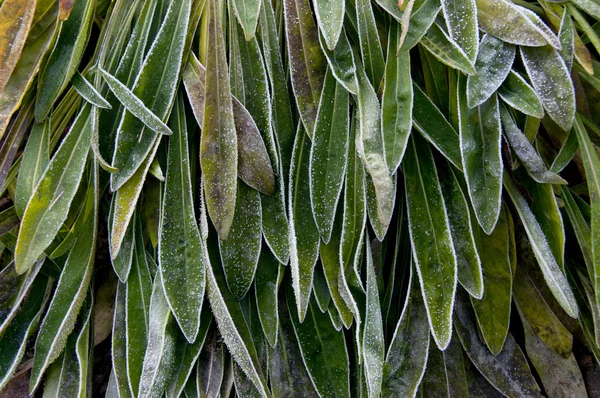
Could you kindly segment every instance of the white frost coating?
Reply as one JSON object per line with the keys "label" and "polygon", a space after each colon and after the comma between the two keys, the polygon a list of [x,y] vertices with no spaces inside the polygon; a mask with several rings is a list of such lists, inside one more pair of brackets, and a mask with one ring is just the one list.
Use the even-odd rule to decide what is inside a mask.
{"label": "white frost coating", "polygon": [[[442,196],[441,187],[436,173],[436,188],[441,200],[443,211],[446,216],[444,219],[444,231],[446,232],[454,262],[454,268],[453,283],[451,295],[451,299],[445,325],[442,327],[447,335],[439,336],[436,332],[438,328],[434,328],[432,317],[433,309],[430,308],[428,301],[428,295],[425,290],[422,272],[420,268],[418,255],[413,234],[413,230],[417,228],[413,223],[411,216],[411,208],[409,198],[407,193],[407,211],[411,249],[415,263],[420,285],[423,302],[425,306],[428,320],[432,334],[437,345],[440,350],[444,351],[450,343],[452,335],[452,327],[453,323],[452,314],[456,297],[456,293],[458,280],[458,270],[456,264],[456,255],[454,247],[452,243],[452,237],[447,215],[447,210]],[[424,184],[420,170],[420,165],[414,139],[412,139],[412,145],[416,164],[419,169],[420,181],[420,185]],[[430,220],[430,224],[434,222],[439,223],[440,220]],[[429,211],[427,197],[425,203]],[[407,173],[405,173],[405,186],[406,180]]]}
{"label": "white frost coating", "polygon": [[378,397],[381,392],[383,371],[384,351],[383,321],[382,319],[380,302],[372,256],[370,243],[367,234],[366,255],[367,279],[366,312],[363,336],[363,354],[365,373],[370,397]]}
{"label": "white frost coating", "polygon": [[313,0],[313,7],[317,21],[317,24],[323,36],[329,50],[334,50],[342,32],[345,12],[345,0],[339,0],[335,1],[327,0]]}
{"label": "white frost coating", "polygon": [[549,116],[562,128],[566,131],[570,130],[573,124],[576,110],[574,86],[570,76],[570,73],[559,53],[554,49],[549,47],[537,48],[527,48],[521,47],[520,51],[522,59],[533,86]]}
{"label": "white frost coating", "polygon": [[268,398],[270,395],[262,377],[257,371],[254,363],[245,343],[240,335],[228,309],[225,301],[220,291],[211,265],[207,264],[207,288],[208,298],[222,337],[233,358],[246,374],[262,396]]}
{"label": "white frost coating", "polygon": [[457,43],[459,47],[463,50],[471,62],[474,63],[478,55],[479,33],[477,15],[477,9],[475,0],[441,0],[442,10],[450,38]]}
{"label": "white frost coating", "polygon": [[521,219],[533,251],[542,271],[545,280],[549,288],[558,302],[568,315],[574,318],[578,318],[578,307],[574,296],[570,286],[566,278],[560,269],[553,255],[546,238],[541,228],[534,215],[529,208],[526,202],[509,176],[505,173],[504,178],[504,186],[509,194],[518,212]]}
{"label": "white frost coating", "polygon": [[461,71],[468,75],[473,75],[476,71],[473,62],[458,44],[451,39],[445,31],[436,23],[434,23],[427,32],[420,42],[431,54],[441,62],[453,68]]}
{"label": "white frost coating", "polygon": [[539,119],[543,118],[544,113],[542,105],[537,95],[534,90],[525,80],[521,75],[513,70],[511,70],[504,83],[498,88],[498,95],[508,104],[512,107],[526,114]]}
{"label": "white frost coating", "polygon": [[485,102],[502,84],[509,74],[516,55],[516,49],[514,45],[502,41],[486,33],[480,43],[478,56],[475,64],[476,74],[468,76],[466,90],[468,107],[473,108]]}

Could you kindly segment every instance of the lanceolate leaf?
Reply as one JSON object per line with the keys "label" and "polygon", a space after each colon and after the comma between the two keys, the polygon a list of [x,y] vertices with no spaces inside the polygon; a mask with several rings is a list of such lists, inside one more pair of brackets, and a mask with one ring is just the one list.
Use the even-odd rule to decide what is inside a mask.
{"label": "lanceolate leaf", "polygon": [[552,253],[545,236],[539,224],[515,184],[506,173],[504,179],[504,185],[512,200],[519,214],[535,255],[549,288],[556,299],[561,306],[569,316],[576,318],[578,314],[578,308],[575,298],[566,278],[559,267]]}
{"label": "lanceolate leaf", "polygon": [[59,36],[45,66],[40,77],[40,90],[37,97],[35,111],[35,119],[40,122],[47,117],[55,103],[77,69],[83,55],[91,28],[95,4],[95,0],[82,0],[77,1],[68,19],[62,22],[60,27]]}
{"label": "lanceolate leaf", "polygon": [[221,265],[218,260],[218,253],[215,253],[215,241],[207,243],[212,246],[210,256],[212,265],[207,267],[207,292],[212,311],[228,349],[234,359],[250,379],[263,397],[270,396],[263,372],[260,365],[256,349],[249,330],[243,316],[242,309],[239,303],[229,292],[226,285],[225,278],[221,270]]}
{"label": "lanceolate leaf", "polygon": [[427,32],[420,42],[428,51],[443,63],[455,69],[457,69],[469,75],[473,74],[476,72],[472,61],[463,51],[441,28],[437,23],[434,23]]}
{"label": "lanceolate leaf", "polygon": [[58,24],[57,19],[58,7],[55,1],[51,0],[38,0],[36,6],[36,11],[33,19],[31,31],[15,67],[6,84],[3,91],[0,91],[0,138],[2,137],[9,122],[11,116],[20,103],[22,98],[37,72],[43,57],[46,53],[51,42]]}
{"label": "lanceolate leaf", "polygon": [[309,0],[283,0],[284,9],[286,40],[288,51],[292,87],[302,122],[308,134],[312,136],[316,119],[319,100],[325,74],[326,62],[318,41],[318,31],[312,16]]}
{"label": "lanceolate leaf", "polygon": [[166,377],[170,377],[175,365],[175,326],[173,317],[166,298],[161,276],[158,274],[154,281],[149,309],[148,342],[144,357],[138,395],[140,397],[160,397],[163,393],[168,381]]}
{"label": "lanceolate leaf", "polygon": [[359,87],[359,92],[357,97],[358,107],[358,124],[356,132],[356,149],[367,172],[372,177],[377,203],[377,214],[379,222],[386,228],[389,224],[394,206],[395,195],[392,178],[386,163],[380,114],[380,107],[378,98],[363,69],[359,65],[357,72]]}
{"label": "lanceolate leaf", "polygon": [[591,246],[593,259],[594,279],[593,283],[596,293],[596,306],[600,301],[600,273],[600,187],[600,161],[588,134],[579,117],[577,117],[574,128],[578,139],[588,183],[588,187],[591,204]]}
{"label": "lanceolate leaf", "polygon": [[350,397],[349,362],[347,350],[343,334],[338,333],[333,326],[328,316],[319,310],[314,300],[311,301],[307,311],[307,317],[304,322],[300,322],[293,301],[293,295],[287,294],[288,308],[304,364],[307,369],[314,386],[321,397]]}
{"label": "lanceolate leaf", "polygon": [[18,274],[14,266],[14,262],[9,263],[0,273],[0,282],[3,287],[3,293],[0,297],[0,334],[3,334],[6,329],[11,323],[29,292],[44,261],[40,259],[31,270],[24,274]]}
{"label": "lanceolate leaf", "polygon": [[18,176],[14,202],[17,214],[22,217],[27,204],[40,178],[49,162],[49,151],[50,129],[49,120],[41,124],[36,124],[32,129],[26,144],[23,154]]}
{"label": "lanceolate leaf", "polygon": [[419,283],[414,274],[414,270],[411,266],[411,276],[409,280],[406,300],[387,353],[383,371],[383,386],[382,391],[383,395],[393,397],[414,397],[425,371],[428,354],[430,347],[430,334],[426,311],[419,287]]}
{"label": "lanceolate leaf", "polygon": [[526,114],[540,119],[543,117],[544,113],[542,105],[537,95],[531,86],[516,72],[513,69],[509,74],[504,82],[498,89],[498,94],[502,99],[504,101],[512,107]]}
{"label": "lanceolate leaf", "polygon": [[84,299],[91,279],[94,262],[98,221],[98,172],[96,163],[92,163],[88,190],[85,197],[84,205],[74,227],[77,237],[62,271],[57,287],[42,324],[36,341],[34,361],[30,383],[30,391],[35,390],[39,384],[46,368],[56,359],[64,347],[68,335],[72,330]]}
{"label": "lanceolate leaf", "polygon": [[523,7],[514,4],[507,0],[476,0],[478,12],[478,21],[482,30],[506,42],[523,46],[529,46],[536,47],[543,46],[549,43],[557,47],[561,46],[560,45],[557,38],[550,32],[548,28],[535,13]]}
{"label": "lanceolate leaf", "polygon": [[520,130],[504,106],[500,110],[503,129],[512,147],[528,172],[535,181],[539,183],[562,184],[567,183],[560,176],[548,170],[542,159],[538,154],[525,135]]}
{"label": "lanceolate leaf", "polygon": [[254,281],[254,288],[259,318],[263,332],[270,346],[274,347],[278,344],[279,324],[278,314],[279,314],[277,294],[279,287],[280,279],[283,274],[283,267],[269,250],[262,250],[259,260]]}
{"label": "lanceolate leaf", "polygon": [[510,72],[515,57],[516,51],[515,46],[500,40],[491,35],[487,34],[483,36],[479,47],[479,51],[475,65],[476,73],[468,77],[467,82],[467,100],[469,109],[481,105],[499,88]]}
{"label": "lanceolate leaf", "polygon": [[243,30],[246,42],[254,38],[256,29],[258,24],[259,14],[261,6],[262,0],[234,0],[232,3],[234,7],[236,17]]}
{"label": "lanceolate leaf", "polygon": [[411,80],[410,53],[406,51],[395,57],[394,52],[397,47],[400,33],[399,23],[393,22],[390,29],[385,70],[385,81],[382,102],[382,126],[384,137],[386,160],[390,172],[394,174],[400,165],[406,149],[410,132],[412,128],[413,108],[413,88]]}
{"label": "lanceolate leaf", "polygon": [[508,225],[506,212],[504,208],[492,233],[488,235],[479,227],[475,226],[475,234],[478,252],[481,257],[481,261],[483,273],[483,295],[480,299],[470,298],[475,312],[478,324],[487,346],[494,355],[498,355],[502,350],[508,331],[510,318],[512,295],[512,283],[511,266],[509,258],[509,246]]}
{"label": "lanceolate leaf", "polygon": [[372,85],[378,91],[384,72],[384,63],[383,52],[380,41],[373,12],[370,1],[364,0],[358,0],[355,5],[356,7],[356,17],[358,28],[358,33],[363,65],[366,73]]}
{"label": "lanceolate leaf", "polygon": [[0,354],[0,388],[4,389],[11,379],[12,374],[15,372],[25,352],[27,341],[34,331],[38,324],[46,303],[49,297],[52,284],[47,277],[38,277],[33,284],[31,293],[18,313],[5,330],[0,338],[0,344],[3,348]]}
{"label": "lanceolate leaf", "polygon": [[457,260],[457,274],[460,284],[468,291],[470,295],[477,299],[481,298],[484,292],[482,269],[482,265],[475,241],[474,232],[474,227],[471,221],[471,216],[470,207],[455,173],[447,162],[438,162],[436,168],[438,173],[448,217],[454,248]]}
{"label": "lanceolate leaf", "polygon": [[440,186],[432,155],[428,143],[418,136],[413,136],[410,140],[403,167],[405,181],[409,226],[412,249],[421,286],[426,309],[432,333],[437,345],[442,349],[446,349],[452,334],[452,311],[457,279],[457,263],[447,216]]}
{"label": "lanceolate leaf", "polygon": [[460,127],[460,145],[462,157],[462,163],[468,188],[469,195],[478,223],[488,235],[493,230],[500,213],[501,205],[502,181],[501,132],[499,106],[497,96],[493,96],[481,105],[473,109],[468,109],[466,98],[464,78],[458,78],[458,99]]}
{"label": "lanceolate leaf", "polygon": [[431,100],[422,90],[419,86],[413,83],[414,91],[413,122],[416,129],[439,151],[456,167],[462,171],[461,153],[458,133],[442,113]]}
{"label": "lanceolate leaf", "polygon": [[349,134],[349,98],[348,93],[334,77],[329,70],[324,83],[311,149],[309,165],[310,173],[310,195],[315,221],[322,239],[326,244],[330,239],[336,210],[341,191],[346,168]]}
{"label": "lanceolate leaf", "polygon": [[261,218],[262,218],[260,196],[258,192],[239,182],[237,190],[235,217],[227,240],[220,241],[219,245],[225,278],[230,291],[237,300],[241,300],[249,290],[255,275],[261,250],[262,237]]}
{"label": "lanceolate leaf", "polygon": [[311,147],[310,140],[303,127],[299,125],[293,152],[290,173],[288,200],[288,207],[290,222],[289,236],[290,240],[290,258],[293,290],[297,307],[298,316],[303,322],[307,309],[312,289],[314,268],[318,257],[320,239],[318,229],[313,217],[311,217],[310,188],[309,154]]}
{"label": "lanceolate leaf", "polygon": [[100,108],[111,109],[112,107],[108,101],[102,97],[102,96],[94,87],[90,82],[77,71],[73,76],[71,81],[74,87],[79,94],[88,102]]}
{"label": "lanceolate leaf", "polygon": [[[183,58],[183,53],[191,10],[191,0],[180,0],[171,2],[162,25],[144,60],[139,73],[135,79],[131,92],[136,97],[159,119],[165,120],[173,104]],[[146,128],[144,124],[135,113],[124,112],[118,127],[112,166],[120,170],[111,175],[111,190],[116,191],[140,169],[161,135]],[[160,131],[166,133],[166,129]]]}
{"label": "lanceolate leaf", "polygon": [[384,347],[383,324],[379,294],[371,250],[371,244],[367,242],[366,258],[367,276],[365,319],[363,333],[363,352],[365,375],[367,381],[369,396],[380,396],[382,389],[382,376],[384,361]]}
{"label": "lanceolate leaf", "polygon": [[158,258],[166,299],[182,331],[190,343],[194,341],[198,332],[205,285],[205,269],[207,260],[203,256],[201,237],[195,217],[190,170],[190,160],[188,150],[188,133],[185,117],[183,98],[181,93],[177,99],[171,121],[174,133],[170,139],[168,152],[166,182],[159,229]]}
{"label": "lanceolate leaf", "polygon": [[506,396],[539,396],[539,389],[531,373],[523,353],[509,332],[502,352],[495,357],[481,341],[477,332],[476,321],[465,292],[458,292],[455,310],[455,328],[457,336],[470,359],[485,378],[499,391]]}
{"label": "lanceolate leaf", "polygon": [[325,41],[327,49],[333,51],[336,47],[340,34],[342,34],[345,11],[345,0],[332,1],[326,0],[313,0],[313,6],[319,29]]}
{"label": "lanceolate leaf", "polygon": [[576,109],[574,88],[567,68],[559,54],[556,50],[549,46],[538,48],[519,47],[522,59],[533,86],[549,116],[564,130],[569,131],[573,125]]}
{"label": "lanceolate leaf", "polygon": [[225,48],[221,23],[220,1],[214,0],[208,0],[207,9],[209,21],[208,36],[209,41],[206,70],[206,99],[202,132],[200,155],[207,209],[211,219],[221,239],[226,239],[234,219],[236,196],[238,158],[237,141],[234,122],[228,73],[226,65]]}
{"label": "lanceolate leaf", "polygon": [[479,40],[476,0],[442,0],[442,10],[450,38],[457,43],[472,63],[477,59]]}
{"label": "lanceolate leaf", "polygon": [[15,263],[17,272],[22,273],[29,269],[49,245],[62,224],[67,217],[69,208],[82,178],[90,145],[90,125],[89,120],[90,106],[86,105],[80,112],[71,129],[52,159],[33,192],[24,212],[15,253]]}
{"label": "lanceolate leaf", "polygon": [[7,82],[18,61],[24,46],[33,18],[36,6],[36,0],[7,0],[2,3],[0,11],[0,93],[3,92]]}

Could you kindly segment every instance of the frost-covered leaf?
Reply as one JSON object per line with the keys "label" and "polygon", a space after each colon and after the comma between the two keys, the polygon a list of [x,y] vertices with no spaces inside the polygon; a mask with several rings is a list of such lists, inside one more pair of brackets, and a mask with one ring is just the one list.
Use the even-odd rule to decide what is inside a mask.
{"label": "frost-covered leaf", "polygon": [[422,290],[426,310],[434,340],[441,349],[446,349],[452,334],[452,310],[457,281],[457,263],[445,206],[432,154],[428,142],[415,134],[409,141],[409,148],[405,156],[404,167],[405,184],[410,236],[413,255]]}
{"label": "frost-covered leaf", "polygon": [[528,115],[541,119],[544,115],[542,104],[535,91],[525,80],[522,76],[513,70],[511,70],[503,84],[498,89],[498,94],[502,100],[514,108]]}
{"label": "frost-covered leaf", "polygon": [[473,63],[477,57],[479,40],[476,0],[441,0],[442,10],[450,38],[457,43],[470,60]]}

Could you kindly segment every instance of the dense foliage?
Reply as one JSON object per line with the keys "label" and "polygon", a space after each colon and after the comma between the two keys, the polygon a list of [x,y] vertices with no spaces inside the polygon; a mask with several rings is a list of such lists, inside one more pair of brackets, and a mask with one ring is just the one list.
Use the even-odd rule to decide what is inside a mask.
{"label": "dense foliage", "polygon": [[0,0],[0,390],[12,387],[23,376],[38,396],[180,397],[250,396],[303,397],[521,396],[580,397],[588,395],[574,351],[600,361],[600,22],[600,1],[596,0],[72,0]]}

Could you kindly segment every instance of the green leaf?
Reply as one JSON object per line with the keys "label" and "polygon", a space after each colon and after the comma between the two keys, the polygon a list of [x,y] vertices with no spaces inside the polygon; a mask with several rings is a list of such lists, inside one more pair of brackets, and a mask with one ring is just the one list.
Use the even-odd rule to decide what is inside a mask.
{"label": "green leaf", "polygon": [[483,274],[483,295],[479,300],[471,297],[471,301],[481,333],[487,346],[494,355],[498,355],[502,350],[508,331],[510,320],[512,292],[512,283],[511,266],[509,256],[509,241],[506,211],[503,209],[494,230],[488,235],[479,227],[475,226],[475,235],[478,252],[480,256]]}
{"label": "green leaf", "polygon": [[574,88],[570,77],[570,73],[560,55],[555,49],[549,46],[538,48],[532,48],[520,47],[521,57],[536,92],[549,116],[564,130],[569,131],[573,125],[576,109]]}
{"label": "green leaf", "polygon": [[590,226],[574,199],[569,189],[565,186],[561,186],[561,198],[565,205],[565,209],[574,232],[580,247],[587,270],[590,277],[594,275],[593,259],[592,238]]}
{"label": "green leaf", "polygon": [[446,349],[452,334],[452,311],[457,279],[457,261],[451,238],[450,228],[440,186],[431,151],[428,144],[420,136],[412,136],[404,161],[404,173],[409,226],[412,250],[422,289],[426,310],[434,340],[441,349]]}
{"label": "green leaf", "polygon": [[343,25],[345,12],[345,1],[313,0],[313,6],[318,26],[322,36],[327,44],[327,48],[332,51],[335,49],[343,29]]}
{"label": "green leaf", "polygon": [[30,391],[34,391],[39,385],[45,370],[59,355],[65,346],[67,337],[75,325],[76,319],[88,289],[93,271],[98,223],[98,175],[97,165],[92,164],[90,172],[90,179],[83,207],[74,227],[77,237],[66,261],[51,302],[41,326],[36,340],[34,360],[30,382]]}
{"label": "green leaf", "polygon": [[[441,8],[440,0],[416,0],[411,10],[408,6],[402,12],[398,6],[398,2],[393,0],[377,0],[378,4],[400,22],[403,27],[403,32],[399,41],[400,48],[398,49],[397,53],[408,51],[419,42],[433,24]],[[408,19],[405,12],[410,12]],[[408,20],[406,24],[404,18]]]}
{"label": "green leaf", "polygon": [[0,139],[4,134],[5,130],[15,109],[19,106],[24,95],[38,71],[41,62],[55,36],[54,34],[58,24],[57,17],[58,7],[55,1],[51,0],[37,1],[37,3],[31,30],[27,40],[18,60],[5,86],[3,91],[0,91]]}
{"label": "green leaf", "polygon": [[139,97],[124,84],[119,81],[118,79],[102,69],[99,70],[113,93],[124,107],[133,115],[153,131],[159,134],[169,135],[173,134],[170,128],[162,122],[161,118],[159,117],[150,110]]}
{"label": "green leaf", "polygon": [[476,72],[473,62],[464,52],[441,28],[437,23],[433,23],[420,42],[428,51],[443,63],[454,69],[457,69],[469,75],[475,74]]}
{"label": "green leaf", "polygon": [[290,174],[288,198],[288,206],[290,217],[290,258],[292,278],[292,284],[295,296],[299,318],[303,321],[306,314],[312,288],[314,269],[318,257],[320,240],[318,229],[313,217],[310,200],[310,184],[309,153],[311,149],[310,140],[303,127],[299,123],[292,159]]}
{"label": "green leaf", "polygon": [[67,20],[61,22],[58,37],[41,73],[39,79],[39,90],[36,98],[35,115],[36,121],[40,122],[48,116],[54,104],[66,87],[76,71],[83,56],[91,30],[95,4],[95,0],[81,0],[76,2]]}
{"label": "green leaf", "polygon": [[262,0],[235,0],[231,3],[235,11],[235,15],[244,32],[245,40],[249,41],[254,38],[258,22]]}
{"label": "green leaf", "polygon": [[566,278],[559,267],[553,255],[543,231],[515,184],[506,173],[504,179],[504,186],[512,200],[518,212],[530,242],[532,248],[548,287],[560,305],[570,317],[577,318],[578,312],[578,308],[575,298]]}
{"label": "green leaf", "polygon": [[71,80],[71,82],[76,91],[88,102],[97,107],[105,109],[112,109],[112,107],[108,101],[95,89],[93,85],[78,72],[75,72]]}
{"label": "green leaf", "polygon": [[275,347],[278,342],[279,327],[278,310],[279,305],[277,295],[280,280],[283,276],[283,267],[269,250],[262,250],[258,263],[254,281],[255,296],[259,319],[262,327],[263,332],[270,346]]}
{"label": "green leaf", "polygon": [[40,178],[40,182],[35,188],[25,209],[18,237],[15,255],[15,264],[18,273],[23,273],[32,267],[35,262],[51,242],[67,217],[70,206],[81,180],[84,171],[90,144],[90,125],[89,120],[90,106],[86,105],[80,112],[67,135],[43,174]]}
{"label": "green leaf", "polygon": [[384,70],[385,66],[383,52],[381,45],[373,12],[370,1],[364,0],[358,0],[355,5],[356,11],[356,18],[359,36],[359,41],[363,65],[366,73],[372,85],[378,90],[381,80],[384,74]]}
{"label": "green leaf", "polygon": [[[269,94],[267,73],[264,64],[257,39],[255,38],[248,42],[241,40],[241,30],[230,26],[230,62],[231,88],[232,92],[248,110],[254,119],[268,149],[273,169],[279,169],[279,155],[276,145],[272,127],[272,108],[271,99]],[[234,108],[234,115],[238,112]]]}
{"label": "green leaf", "polygon": [[442,113],[418,85],[413,84],[414,92],[413,119],[414,127],[441,153],[456,167],[460,170],[462,170],[461,152],[458,132],[455,130]]}
{"label": "green leaf", "polygon": [[587,397],[588,395],[582,374],[577,361],[573,353],[569,353],[567,358],[562,357],[549,348],[534,332],[528,321],[522,318],[525,338],[525,345],[528,356],[536,370],[542,382],[544,389],[549,396],[557,396],[564,395],[572,397]]}
{"label": "green leaf", "polygon": [[148,335],[150,297],[152,290],[152,282],[143,243],[141,228],[141,221],[137,221],[135,231],[135,246],[132,267],[127,283],[119,283],[116,294],[112,336],[112,354],[116,383],[121,396],[135,396],[138,390]]}
{"label": "green leaf", "polygon": [[516,273],[513,279],[513,289],[515,302],[520,315],[524,323],[527,322],[533,333],[550,348],[563,357],[568,358],[572,351],[573,341],[573,337],[570,333],[551,310],[523,267],[517,267]]}
{"label": "green leaf", "polygon": [[543,107],[536,93],[533,89],[524,79],[522,76],[513,70],[511,70],[503,84],[498,89],[498,94],[502,99],[505,102],[512,107],[528,115],[541,119],[544,115]]}
{"label": "green leaf", "polygon": [[383,387],[382,392],[385,396],[394,397],[414,397],[425,372],[430,342],[430,334],[426,311],[419,288],[419,282],[414,276],[414,270],[411,266],[410,278],[408,284],[407,297],[388,350],[383,370]]}
{"label": "green leaf", "polygon": [[521,6],[514,4],[508,0],[476,0],[478,12],[478,20],[481,30],[496,37],[505,42],[523,46],[538,47],[550,44],[560,49],[560,44],[557,38],[535,13]]}
{"label": "green leaf", "polygon": [[539,388],[530,371],[526,358],[510,333],[508,334],[502,351],[496,356],[492,354],[480,339],[477,330],[476,320],[465,292],[458,292],[455,307],[455,329],[465,351],[479,372],[499,391],[506,396],[539,396]]}
{"label": "green leaf", "polygon": [[42,124],[35,124],[30,133],[23,153],[18,175],[14,201],[15,201],[15,208],[20,217],[22,217],[27,204],[35,187],[49,162],[49,139],[50,129],[49,120]]}
{"label": "green leaf", "polygon": [[[469,204],[462,189],[456,174],[450,165],[446,162],[438,162],[436,168],[438,175],[447,212],[453,244],[457,260],[457,274],[459,282],[469,293],[473,298],[480,299],[484,293],[483,277],[481,260],[477,250],[474,234],[474,228],[471,218],[471,214]],[[465,180],[461,180],[463,187]]]}
{"label": "green leaf", "polygon": [[526,190],[531,199],[531,210],[539,224],[546,238],[551,249],[551,252],[560,268],[564,271],[565,243],[565,234],[562,217],[557,199],[554,193],[552,185],[536,183],[524,173],[522,169],[516,172],[519,181]]}
{"label": "green leaf", "polygon": [[367,172],[371,177],[373,182],[377,204],[377,213],[378,221],[383,227],[387,228],[393,212],[395,195],[394,190],[394,183],[386,163],[381,122],[381,111],[379,101],[373,87],[369,82],[363,68],[359,66],[357,70],[359,89],[357,100],[358,106],[358,126],[356,132],[356,150]]}
{"label": "green leaf", "polygon": [[[238,176],[252,188],[269,195],[273,194],[275,190],[275,177],[266,147],[258,127],[247,109],[234,95],[231,100],[238,142]],[[192,53],[182,74],[184,84],[197,122],[201,126],[204,116],[205,94],[205,69],[199,62],[194,54]]]}
{"label": "green leaf", "polygon": [[[191,0],[179,0],[170,3],[163,22],[149,50],[131,88],[131,93],[136,97],[159,119],[164,121],[172,107],[183,61],[183,55],[191,10]],[[156,142],[162,137],[154,131],[145,128],[145,123],[135,114],[130,111],[123,113],[119,122],[114,150],[112,166],[120,170],[111,175],[111,190],[115,191],[121,188],[143,165],[147,156],[151,153]],[[160,131],[168,134],[168,129]]]}
{"label": "green leaf", "polygon": [[559,52],[564,60],[568,69],[571,70],[572,68],[575,51],[575,43],[576,31],[573,25],[571,15],[565,6],[563,13],[560,25],[558,36],[561,44],[561,48]]}
{"label": "green leaf", "polygon": [[479,35],[478,28],[476,0],[460,0],[456,1],[448,0],[442,0],[442,10],[450,38],[462,49],[472,63],[474,62],[478,55]]}
{"label": "green leaf", "polygon": [[600,215],[598,210],[600,207],[600,161],[588,134],[579,117],[577,117],[574,128],[578,139],[586,175],[592,211],[591,224],[591,247],[593,259],[593,267],[594,272],[593,283],[596,294],[596,306],[600,301],[600,289],[597,288],[600,286]]}
{"label": "green leaf", "polygon": [[221,23],[220,1],[210,0],[207,5],[207,9],[209,21],[208,34],[209,45],[208,49],[206,71],[206,99],[200,148],[200,161],[202,170],[207,209],[211,219],[221,239],[225,241],[232,225],[235,211],[237,180],[238,157],[237,144],[230,90],[229,77],[226,66],[225,45]]}
{"label": "green leaf", "polygon": [[4,139],[0,148],[0,186],[6,186],[7,178],[11,168],[12,168],[15,157],[31,121],[33,118],[32,112],[33,104],[33,91],[29,91],[24,99],[23,104],[11,125],[7,134]]}
{"label": "green leaf", "polygon": [[[196,375],[194,376],[195,386],[194,395],[191,396],[206,398],[219,395],[219,390],[223,382],[226,363],[226,354],[225,347],[222,341],[219,341],[217,329],[215,327],[209,334],[207,338],[207,343],[203,348],[196,364]],[[231,367],[230,360],[227,360],[227,366]],[[186,396],[190,395],[186,387]]]}
{"label": "green leaf", "polygon": [[558,173],[562,171],[571,161],[574,157],[576,152],[579,148],[576,132],[572,129],[569,133],[562,146],[559,152],[555,158],[549,170],[554,173]]}
{"label": "green leaf", "polygon": [[413,109],[413,87],[411,79],[410,52],[405,52],[395,57],[394,52],[398,45],[400,31],[398,23],[393,22],[390,28],[387,52],[388,56],[385,68],[385,77],[381,110],[382,112],[381,120],[383,132],[386,157],[386,162],[391,173],[394,174],[402,161],[412,127]]}
{"label": "green leaf", "polygon": [[320,312],[314,300],[310,302],[307,311],[305,322],[300,322],[293,301],[292,295],[288,292],[287,297],[288,309],[302,358],[314,386],[320,397],[350,397],[349,363],[348,354],[343,334],[337,332],[328,316]]}
{"label": "green leaf", "polygon": [[558,175],[548,170],[543,160],[538,154],[533,146],[522,131],[518,127],[506,108],[503,105],[500,110],[503,129],[513,149],[523,164],[530,176],[537,182],[543,184],[566,184],[567,182]]}
{"label": "green leaf", "polygon": [[467,101],[469,109],[481,105],[498,89],[510,73],[513,62],[515,58],[516,50],[515,46],[500,40],[486,33],[481,40],[475,65],[476,73],[467,78]]}
{"label": "green leaf", "polygon": [[203,257],[202,243],[195,215],[188,145],[188,135],[182,94],[179,93],[171,119],[174,135],[170,138],[167,160],[167,170],[159,229],[158,258],[166,299],[183,333],[190,343],[196,339],[200,324],[200,317],[205,287],[205,270],[207,259]]}
{"label": "green leaf", "polygon": [[158,274],[154,281],[152,292],[150,299],[148,329],[148,343],[145,352],[140,380],[138,397],[161,397],[168,382],[167,378],[171,376],[175,366],[175,330],[176,326],[166,297],[161,274]]}
{"label": "green leaf", "polygon": [[25,352],[27,343],[29,339],[36,329],[50,295],[53,284],[48,277],[41,276],[33,281],[31,292],[15,317],[4,330],[0,339],[0,345],[2,349],[0,353],[0,388],[4,389],[10,381],[13,374],[16,370]]}
{"label": "green leaf", "polygon": [[282,53],[272,3],[264,1],[261,8],[260,25],[260,29],[264,60],[271,88],[270,94],[272,98],[272,123],[273,133],[276,138],[280,153],[279,152],[281,167],[283,170],[282,174],[287,176],[289,171],[291,155],[295,134],[294,121],[292,116],[290,96],[288,90],[286,73],[283,66]]}
{"label": "green leaf", "polygon": [[6,85],[18,61],[25,44],[27,36],[31,26],[36,6],[36,0],[7,0],[2,3],[0,10],[0,71],[2,71],[0,78],[0,93],[3,92]]}
{"label": "green leaf", "polygon": [[345,174],[348,150],[349,108],[349,102],[348,93],[334,77],[329,69],[325,79],[310,152],[309,166],[310,180],[310,194],[313,216],[322,239],[326,244],[331,236],[337,205],[342,188],[343,178]]}
{"label": "green leaf", "polygon": [[382,391],[382,379],[385,351],[383,329],[383,324],[379,294],[371,250],[371,245],[367,241],[366,248],[366,269],[367,276],[366,291],[366,304],[364,328],[362,332],[363,336],[362,355],[364,362],[365,377],[367,381],[369,396],[378,397]]}
{"label": "green leaf", "polygon": [[464,364],[464,356],[462,347],[459,340],[455,337],[451,342],[448,348],[443,353],[444,362],[446,375],[447,375],[448,391],[448,395],[452,397],[469,396],[466,371]]}
{"label": "green leaf", "polygon": [[[133,259],[133,255],[135,246],[135,233],[134,229],[136,223],[134,219],[127,228],[126,234],[121,245],[121,248],[115,257],[111,256],[111,261],[113,269],[121,282],[125,283],[127,280],[130,272]],[[115,200],[111,201],[111,207],[107,221],[109,226],[113,224],[114,207]]]}
{"label": "green leaf", "polygon": [[296,339],[288,310],[284,302],[279,308],[279,329],[277,343],[275,347],[269,349],[268,355],[269,367],[269,375],[270,383],[274,396],[278,397],[293,396],[300,396],[310,398],[315,398],[319,396],[315,390],[313,384],[304,364],[300,350]]}
{"label": "green leaf", "polygon": [[167,384],[167,394],[170,396],[178,396],[183,393],[187,381],[196,376],[193,373],[197,361],[205,342],[209,328],[212,324],[212,315],[207,305],[204,305],[200,318],[200,327],[196,339],[193,343],[189,343],[186,338],[182,333],[176,332],[175,349],[175,355],[174,371],[170,380]]}
{"label": "green leaf", "polygon": [[43,260],[39,260],[31,270],[24,274],[18,274],[14,266],[14,261],[11,262],[0,271],[0,282],[3,287],[3,293],[0,297],[0,334],[3,334],[18,312],[29,293],[38,273],[44,262]]}
{"label": "green leaf", "polygon": [[224,341],[233,358],[254,384],[262,396],[269,397],[270,395],[251,334],[238,301],[229,293],[219,259],[216,242],[209,240],[208,247],[212,266],[207,267],[207,292],[212,311],[221,332]]}
{"label": "green leaf", "polygon": [[291,82],[293,91],[300,116],[308,135],[312,136],[316,120],[321,91],[325,75],[326,61],[318,41],[318,31],[314,21],[308,0],[283,0],[284,11],[286,40]]}
{"label": "green leaf", "polygon": [[499,106],[497,96],[493,96],[481,105],[473,109],[468,109],[465,90],[465,79],[459,76],[458,83],[458,97],[460,132],[460,145],[462,157],[462,163],[468,188],[468,192],[478,223],[488,235],[494,228],[500,214],[501,207],[502,177],[501,132]]}
{"label": "green leaf", "polygon": [[219,242],[220,253],[225,277],[229,290],[237,300],[241,300],[246,294],[250,288],[255,275],[261,250],[262,237],[261,220],[262,214],[261,209],[260,196],[258,192],[239,182],[237,189],[235,216],[228,238]]}

